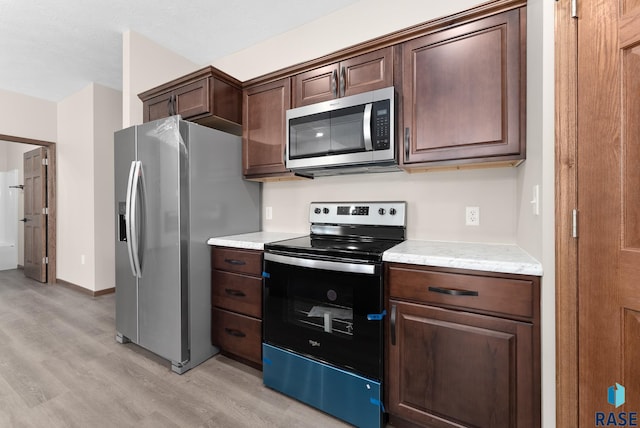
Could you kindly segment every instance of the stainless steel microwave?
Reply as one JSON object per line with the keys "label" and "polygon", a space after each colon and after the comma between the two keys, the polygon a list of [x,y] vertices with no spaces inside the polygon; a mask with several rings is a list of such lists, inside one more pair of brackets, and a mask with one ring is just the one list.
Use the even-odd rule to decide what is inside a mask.
{"label": "stainless steel microwave", "polygon": [[381,89],[288,110],[286,114],[287,127],[286,167],[302,175],[312,176],[364,172],[377,172],[397,169],[397,155],[394,132],[395,116],[394,98],[395,92],[394,87]]}

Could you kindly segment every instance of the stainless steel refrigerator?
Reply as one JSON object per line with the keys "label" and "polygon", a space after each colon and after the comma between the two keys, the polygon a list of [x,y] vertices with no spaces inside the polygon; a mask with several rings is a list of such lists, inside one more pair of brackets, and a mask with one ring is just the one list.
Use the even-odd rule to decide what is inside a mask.
{"label": "stainless steel refrigerator", "polygon": [[116,300],[116,340],[121,343],[132,342],[170,361],[173,372],[184,373],[219,352],[211,343],[210,255],[207,240],[211,237],[258,231],[260,227],[261,194],[260,184],[243,180],[242,173],[241,142],[239,137],[181,120],[179,115],[116,131],[115,138]]}

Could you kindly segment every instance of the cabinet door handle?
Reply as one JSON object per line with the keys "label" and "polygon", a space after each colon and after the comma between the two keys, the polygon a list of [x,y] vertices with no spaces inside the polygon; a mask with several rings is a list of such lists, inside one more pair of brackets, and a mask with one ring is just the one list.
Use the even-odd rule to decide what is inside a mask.
{"label": "cabinet door handle", "polygon": [[410,128],[406,126],[405,131],[404,141],[405,151],[405,157],[404,161],[406,162],[409,160],[410,148]]}
{"label": "cabinet door handle", "polygon": [[171,111],[170,113],[172,116],[176,114],[177,112],[177,107],[176,105],[177,101],[177,97],[174,93],[171,97]]}
{"label": "cabinet door handle", "polygon": [[395,304],[393,304],[391,309],[390,324],[390,333],[391,345],[395,346],[396,342],[396,326],[397,308]]}
{"label": "cabinet door handle", "polygon": [[244,265],[247,263],[243,260],[231,259],[225,259],[224,262],[229,264],[239,266]]}
{"label": "cabinet door handle", "polygon": [[334,69],[332,73],[331,82],[331,91],[334,98],[336,98],[338,94],[337,75],[337,70]]}
{"label": "cabinet door handle", "polygon": [[240,290],[226,288],[225,291],[226,294],[236,297],[245,297],[246,295],[245,293]]}
{"label": "cabinet door handle", "polygon": [[346,75],[345,68],[344,65],[341,69],[340,76],[340,92],[341,96],[344,96],[346,91]]}
{"label": "cabinet door handle", "polygon": [[247,335],[245,333],[237,329],[225,328],[225,332],[229,335],[240,338],[244,337]]}
{"label": "cabinet door handle", "polygon": [[172,94],[168,100],[167,105],[169,117],[173,115],[173,96]]}
{"label": "cabinet door handle", "polygon": [[454,289],[435,287],[429,286],[427,290],[434,292],[444,294],[456,296],[479,296],[479,291],[468,290]]}

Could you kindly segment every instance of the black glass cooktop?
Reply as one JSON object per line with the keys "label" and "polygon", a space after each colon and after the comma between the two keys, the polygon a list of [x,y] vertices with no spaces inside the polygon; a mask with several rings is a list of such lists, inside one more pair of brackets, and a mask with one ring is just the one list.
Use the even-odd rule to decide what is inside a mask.
{"label": "black glass cooktop", "polygon": [[402,240],[353,238],[349,237],[331,237],[311,235],[297,238],[265,244],[265,250],[279,252],[293,253],[297,255],[302,254],[306,254],[334,258],[357,259],[377,261],[381,261],[383,252],[402,242]]}

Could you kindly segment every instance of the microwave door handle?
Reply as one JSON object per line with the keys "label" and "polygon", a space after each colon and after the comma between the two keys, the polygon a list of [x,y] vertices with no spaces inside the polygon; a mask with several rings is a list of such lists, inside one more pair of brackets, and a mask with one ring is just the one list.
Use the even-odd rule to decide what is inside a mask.
{"label": "microwave door handle", "polygon": [[365,106],[363,118],[363,134],[365,150],[370,153],[373,149],[372,145],[371,132],[371,122],[372,104],[368,102]]}

